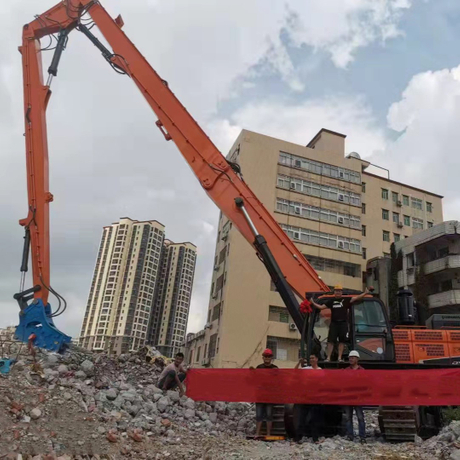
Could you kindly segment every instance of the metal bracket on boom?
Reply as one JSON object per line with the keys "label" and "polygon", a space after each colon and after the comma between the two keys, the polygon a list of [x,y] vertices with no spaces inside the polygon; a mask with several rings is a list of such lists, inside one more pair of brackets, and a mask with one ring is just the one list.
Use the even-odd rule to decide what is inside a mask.
{"label": "metal bracket on boom", "polygon": [[166,131],[162,122],[160,121],[162,120],[157,120],[155,124],[159,128],[161,132],[164,136],[166,140],[166,141],[170,141],[172,138],[170,134]]}

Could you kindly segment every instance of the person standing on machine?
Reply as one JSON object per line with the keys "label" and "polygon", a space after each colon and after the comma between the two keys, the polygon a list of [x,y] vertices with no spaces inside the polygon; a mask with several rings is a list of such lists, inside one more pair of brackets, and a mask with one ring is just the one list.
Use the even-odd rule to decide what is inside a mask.
{"label": "person standing on machine", "polygon": [[348,336],[348,311],[353,303],[361,301],[369,292],[367,288],[363,293],[351,298],[347,297],[343,297],[343,290],[342,286],[338,285],[334,287],[334,297],[328,300],[323,304],[318,304],[312,299],[311,301],[312,305],[318,309],[322,310],[327,308],[331,310],[331,321],[329,329],[327,349],[327,357],[326,362],[330,361],[335,344],[339,341],[338,350],[338,361],[343,362],[342,356],[344,350],[344,346]]}

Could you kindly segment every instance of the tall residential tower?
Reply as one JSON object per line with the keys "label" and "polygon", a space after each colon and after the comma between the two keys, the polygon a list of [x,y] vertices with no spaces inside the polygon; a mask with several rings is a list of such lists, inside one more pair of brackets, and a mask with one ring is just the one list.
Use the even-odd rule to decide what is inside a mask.
{"label": "tall residential tower", "polygon": [[[165,227],[157,221],[136,221],[129,218],[122,218],[120,222],[104,227],[80,337],[80,346],[97,351],[107,350],[113,353],[122,353],[139,348],[148,342],[157,345],[150,340],[155,337],[156,327],[160,330],[165,327],[162,314],[161,321],[154,323],[153,319],[164,309],[164,304],[159,300],[162,283],[171,284],[163,267],[171,242],[165,239]],[[190,284],[187,288],[190,292],[185,301],[181,300],[181,310],[180,323],[175,320],[170,323],[175,324],[177,333],[174,340],[180,335],[184,337],[190,303],[190,295],[192,286],[195,257],[194,253]],[[186,320],[184,329],[177,330],[177,326]],[[171,345],[166,339],[164,345]]]}

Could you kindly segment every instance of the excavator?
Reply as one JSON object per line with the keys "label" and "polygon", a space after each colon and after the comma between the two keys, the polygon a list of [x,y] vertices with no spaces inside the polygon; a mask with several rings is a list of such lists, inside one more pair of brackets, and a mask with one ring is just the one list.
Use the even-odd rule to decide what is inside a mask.
{"label": "excavator", "polygon": [[[313,351],[321,355],[324,351],[320,339],[327,325],[327,317],[315,309],[310,309],[308,299],[314,296],[322,303],[330,294],[330,289],[323,281],[245,182],[239,165],[226,159],[170,90],[168,83],[157,74],[122,30],[124,24],[121,16],[113,19],[98,0],[64,0],[24,26],[20,50],[23,68],[24,111],[28,200],[28,215],[19,222],[25,231],[21,270],[21,291],[14,295],[20,308],[16,339],[47,349],[62,353],[72,339],[55,326],[54,318],[65,311],[66,300],[52,287],[50,277],[50,260],[49,209],[53,196],[49,189],[49,177],[46,111],[50,99],[52,79],[57,76],[59,64],[71,32],[80,32],[90,40],[113,70],[133,81],[158,118],[155,124],[167,141],[173,141],[209,196],[251,245],[268,271],[292,319],[302,335],[302,354],[307,355]],[[350,311],[350,349],[357,349],[361,353],[363,365],[367,368],[382,369],[440,365],[414,362],[414,355],[400,350],[414,350],[414,343],[421,340],[430,343],[437,340],[433,331],[420,339],[416,335],[419,330],[391,328],[386,308],[381,301],[369,294]],[[388,439],[409,439],[417,433],[431,432],[440,426],[440,411],[438,407],[399,408],[380,408],[381,427]],[[42,49],[39,41],[45,37],[55,38],[54,52],[45,83],[42,71]],[[333,431],[340,423],[341,412],[332,405],[329,411],[328,427]],[[459,332],[442,330],[442,340],[459,344]],[[31,257],[33,286],[25,289],[25,279]],[[292,410],[285,412],[285,429],[295,425]],[[111,48],[107,48],[92,31],[96,25]],[[409,295],[401,295],[401,303],[407,310],[412,303]],[[48,300],[50,293],[58,300],[58,307],[53,311]],[[447,357],[449,362],[442,366],[459,366],[460,358]],[[325,367],[340,366],[336,363],[324,363]]]}

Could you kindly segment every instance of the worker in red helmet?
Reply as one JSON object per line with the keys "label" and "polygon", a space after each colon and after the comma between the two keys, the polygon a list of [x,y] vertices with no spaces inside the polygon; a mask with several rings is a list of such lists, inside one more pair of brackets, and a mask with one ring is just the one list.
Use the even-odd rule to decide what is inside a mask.
{"label": "worker in red helmet", "polygon": [[[255,438],[260,437],[260,433],[263,421],[265,420],[267,429],[265,434],[270,437],[272,428],[273,418],[273,404],[265,403],[256,403],[256,431]],[[274,358],[272,350],[267,348],[262,354],[263,363],[257,366],[256,369],[277,369],[278,367],[272,363]],[[255,369],[251,365],[250,369]]]}

